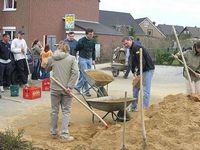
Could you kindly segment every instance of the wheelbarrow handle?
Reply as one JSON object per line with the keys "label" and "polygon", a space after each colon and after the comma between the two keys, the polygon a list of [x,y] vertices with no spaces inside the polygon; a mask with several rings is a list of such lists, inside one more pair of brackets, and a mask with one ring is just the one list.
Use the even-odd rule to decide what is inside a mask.
{"label": "wheelbarrow handle", "polygon": [[[108,127],[108,126],[106,122],[95,112],[88,106],[79,99],[75,94],[71,93],[69,94],[79,102],[87,109],[93,114],[100,119],[100,121],[104,124],[107,129]],[[66,87],[65,87],[57,80],[53,77],[50,77],[53,81],[57,83],[60,87],[66,91],[67,90]]]}

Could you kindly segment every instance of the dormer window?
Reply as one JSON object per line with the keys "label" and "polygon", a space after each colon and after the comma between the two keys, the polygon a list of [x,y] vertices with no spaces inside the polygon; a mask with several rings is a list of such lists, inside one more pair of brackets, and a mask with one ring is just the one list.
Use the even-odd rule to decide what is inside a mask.
{"label": "dormer window", "polygon": [[15,11],[16,10],[17,0],[4,0],[4,11]]}

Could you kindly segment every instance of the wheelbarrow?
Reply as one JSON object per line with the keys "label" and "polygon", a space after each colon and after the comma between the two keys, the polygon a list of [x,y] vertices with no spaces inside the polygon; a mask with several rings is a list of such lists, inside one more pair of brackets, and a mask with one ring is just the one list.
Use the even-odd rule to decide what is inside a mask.
{"label": "wheelbarrow", "polygon": [[[102,71],[98,70],[94,69],[96,70],[80,70],[82,74],[85,79],[85,81],[83,85],[82,90],[83,91],[85,85],[88,84],[90,88],[87,90],[92,89],[96,92],[98,97],[108,96],[108,94],[104,87],[105,86],[107,86],[107,90],[108,88],[108,84],[112,82],[114,79],[113,77],[107,74]],[[87,91],[83,92],[81,93],[86,93]]]}
{"label": "wheelbarrow", "polygon": [[[89,108],[93,108],[103,111],[107,112],[106,113],[102,118],[103,120],[110,112],[112,116],[112,118],[115,122],[118,119],[120,119],[118,115],[115,113],[123,110],[124,110],[124,104],[125,100],[126,99],[122,98],[117,99],[110,96],[105,96],[107,97],[101,97],[89,99],[86,100],[87,104],[91,107]],[[126,107],[130,105],[129,104],[133,101],[133,98],[127,98],[126,101]],[[92,120],[94,123],[94,114]]]}

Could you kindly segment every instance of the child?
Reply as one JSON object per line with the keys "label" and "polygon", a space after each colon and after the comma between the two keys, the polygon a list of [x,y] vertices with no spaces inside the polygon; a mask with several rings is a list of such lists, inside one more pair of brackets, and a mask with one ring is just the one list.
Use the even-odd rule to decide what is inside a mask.
{"label": "child", "polygon": [[46,45],[44,49],[41,53],[40,55],[41,57],[42,62],[41,65],[41,73],[42,71],[41,79],[49,78],[50,77],[50,73],[45,69],[45,65],[47,62],[49,57],[52,56],[53,53],[52,52],[50,49],[49,45]]}

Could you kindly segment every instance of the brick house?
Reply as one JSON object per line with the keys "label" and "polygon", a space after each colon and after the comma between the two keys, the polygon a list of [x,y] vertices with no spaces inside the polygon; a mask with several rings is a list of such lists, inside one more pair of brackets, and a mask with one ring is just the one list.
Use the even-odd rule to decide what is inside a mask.
{"label": "brick house", "polygon": [[51,49],[55,50],[54,44],[61,40],[65,38],[67,32],[64,27],[65,23],[63,17],[67,14],[75,14],[76,21],[75,22],[75,30],[77,40],[84,35],[84,29],[89,27],[93,27],[98,38],[98,42],[101,46],[101,60],[106,61],[110,59],[112,53],[112,48],[119,44],[121,40],[121,34],[108,27],[105,26],[99,23],[99,6],[100,0],[75,0],[58,0],[60,1],[52,0],[0,0],[0,35],[6,32],[10,34],[11,38],[13,38],[17,30],[21,30],[25,32],[25,38],[27,42],[29,47],[30,47],[34,39],[38,39],[44,41],[50,45]]}

